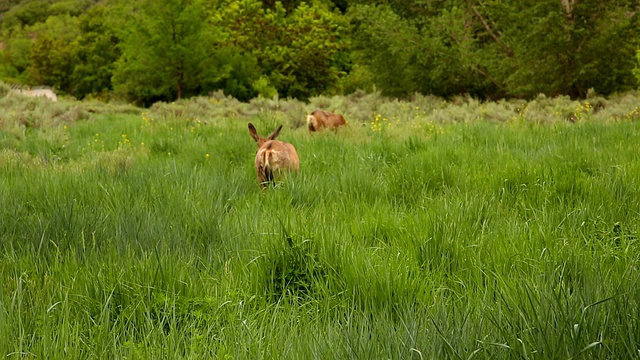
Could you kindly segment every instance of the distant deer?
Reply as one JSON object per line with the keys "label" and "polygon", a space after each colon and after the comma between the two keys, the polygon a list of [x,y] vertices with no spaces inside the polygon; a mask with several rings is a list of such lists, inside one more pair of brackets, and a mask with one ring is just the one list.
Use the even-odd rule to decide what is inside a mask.
{"label": "distant deer", "polygon": [[266,139],[259,136],[254,125],[249,122],[248,127],[250,134],[259,147],[255,159],[255,166],[258,179],[262,189],[271,184],[285,172],[292,172],[297,173],[299,170],[299,158],[295,148],[292,144],[280,141],[274,139],[279,135],[282,125],[281,125],[270,135]]}
{"label": "distant deer", "polygon": [[332,129],[337,132],[337,128],[346,124],[345,118],[341,115],[332,113],[327,111],[319,110],[314,110],[311,114],[307,115],[307,123],[309,131],[314,132],[319,130],[324,127]]}

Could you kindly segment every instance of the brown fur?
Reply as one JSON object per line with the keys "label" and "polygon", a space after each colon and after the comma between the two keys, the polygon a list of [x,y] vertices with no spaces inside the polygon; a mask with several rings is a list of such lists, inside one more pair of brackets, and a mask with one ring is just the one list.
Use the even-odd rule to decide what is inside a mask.
{"label": "brown fur", "polygon": [[273,183],[285,172],[292,172],[297,173],[299,170],[299,158],[296,149],[292,144],[275,140],[283,126],[281,125],[271,134],[266,139],[259,136],[253,124],[249,122],[248,126],[250,134],[258,146],[258,150],[255,159],[255,166],[259,183],[263,189],[268,185]]}
{"label": "brown fur", "polygon": [[332,113],[327,111],[319,110],[314,110],[311,114],[307,115],[307,123],[309,131],[313,132],[318,131],[323,128],[330,128],[337,132],[337,128],[346,124],[345,118],[341,115]]}

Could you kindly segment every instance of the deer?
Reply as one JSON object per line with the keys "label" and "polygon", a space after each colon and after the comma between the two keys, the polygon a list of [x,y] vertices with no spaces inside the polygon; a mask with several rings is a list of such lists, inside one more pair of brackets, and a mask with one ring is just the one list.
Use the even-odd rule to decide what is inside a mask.
{"label": "deer", "polygon": [[285,173],[289,172],[297,174],[299,170],[299,158],[295,147],[291,144],[283,141],[275,140],[284,125],[281,125],[266,138],[259,136],[254,125],[249,122],[248,127],[250,134],[258,146],[258,150],[255,157],[255,167],[257,174],[258,180],[263,190],[269,185],[272,184]]}
{"label": "deer", "polygon": [[314,110],[311,114],[307,115],[307,122],[308,128],[310,132],[314,132],[318,131],[324,127],[326,128],[330,128],[336,132],[339,126],[342,126],[346,124],[345,118],[341,115],[321,110]]}

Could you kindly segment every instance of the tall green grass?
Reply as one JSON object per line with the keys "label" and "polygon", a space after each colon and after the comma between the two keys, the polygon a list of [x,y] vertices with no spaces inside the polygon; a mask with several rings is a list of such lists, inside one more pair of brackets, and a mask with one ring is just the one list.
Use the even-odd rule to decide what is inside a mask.
{"label": "tall green grass", "polygon": [[[440,358],[635,358],[640,353],[639,278],[640,162],[636,161],[640,130],[635,118],[623,119],[538,122],[528,120],[435,122],[420,116],[355,123],[337,133],[308,134],[304,128],[284,127],[280,139],[296,144],[301,160],[301,173],[261,192],[252,164],[256,149],[246,129],[247,118],[162,113],[153,109],[136,113],[100,113],[89,118],[32,128],[1,130],[0,166],[0,353],[9,358]],[[276,111],[268,109],[249,116],[261,133],[268,133],[281,121],[295,126]]]}

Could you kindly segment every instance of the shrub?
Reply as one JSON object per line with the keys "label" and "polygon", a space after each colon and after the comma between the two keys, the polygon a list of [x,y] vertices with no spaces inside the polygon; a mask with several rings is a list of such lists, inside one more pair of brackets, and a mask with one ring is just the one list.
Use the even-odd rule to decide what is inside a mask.
{"label": "shrub", "polygon": [[0,82],[0,98],[2,98],[6,96],[10,91],[10,87],[6,84],[4,82]]}

